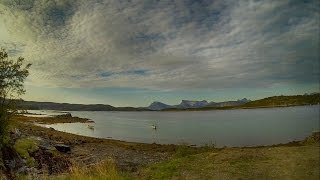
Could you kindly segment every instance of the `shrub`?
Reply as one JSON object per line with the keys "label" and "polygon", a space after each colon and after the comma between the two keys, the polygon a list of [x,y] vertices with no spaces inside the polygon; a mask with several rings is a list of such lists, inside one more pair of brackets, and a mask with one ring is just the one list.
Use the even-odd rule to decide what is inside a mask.
{"label": "shrub", "polygon": [[15,61],[10,59],[9,58],[8,54],[5,50],[1,48],[0,51],[0,148],[4,143],[3,138],[5,137],[8,127],[10,117],[14,114],[15,111],[14,104],[19,96],[25,93],[25,90],[23,85],[24,81],[29,74],[28,70],[32,64],[23,65],[24,61],[24,58],[20,57]]}

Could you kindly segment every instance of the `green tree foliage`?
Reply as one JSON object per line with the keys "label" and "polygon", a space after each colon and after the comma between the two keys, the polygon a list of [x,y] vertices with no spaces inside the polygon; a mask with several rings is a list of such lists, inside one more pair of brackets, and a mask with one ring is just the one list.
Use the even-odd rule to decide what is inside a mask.
{"label": "green tree foliage", "polygon": [[8,53],[3,49],[1,47],[0,52],[0,146],[1,148],[2,141],[8,127],[9,120],[12,115],[16,112],[14,106],[15,100],[19,98],[19,96],[25,93],[24,82],[29,73],[28,69],[30,68],[31,64],[24,65],[24,58],[20,57],[15,60],[9,59]]}

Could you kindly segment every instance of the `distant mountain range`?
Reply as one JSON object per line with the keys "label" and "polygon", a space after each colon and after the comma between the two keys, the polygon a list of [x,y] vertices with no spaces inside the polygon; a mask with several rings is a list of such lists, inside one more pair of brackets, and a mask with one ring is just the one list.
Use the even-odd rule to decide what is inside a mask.
{"label": "distant mountain range", "polygon": [[290,96],[275,96],[257,100],[251,101],[245,98],[234,101],[216,102],[209,102],[205,100],[200,101],[182,100],[180,104],[176,105],[168,105],[161,102],[155,102],[151,103],[148,107],[115,107],[110,105],[102,104],[88,104],[90,105],[82,104],[56,103],[52,102],[41,102],[31,101],[17,100],[16,104],[18,108],[22,109],[33,110],[48,110],[71,111],[150,111],[191,110],[203,110],[226,109],[253,108],[270,107],[282,107],[286,106],[309,105],[320,104],[320,93],[313,93],[311,94],[300,95]]}
{"label": "distant mountain range", "polygon": [[154,110],[176,109],[190,109],[195,108],[214,107],[218,107],[237,106],[242,105],[251,101],[245,98],[240,100],[234,101],[216,102],[210,102],[210,103],[205,100],[200,101],[182,100],[180,104],[176,105],[168,105],[161,102],[153,102],[149,107],[148,105],[147,109]]}

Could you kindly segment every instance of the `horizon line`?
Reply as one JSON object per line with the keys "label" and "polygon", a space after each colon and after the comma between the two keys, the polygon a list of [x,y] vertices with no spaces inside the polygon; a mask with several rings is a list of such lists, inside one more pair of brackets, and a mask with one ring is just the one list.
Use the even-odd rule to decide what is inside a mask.
{"label": "horizon line", "polygon": [[[147,106],[114,106],[110,104],[92,103],[88,104],[84,103],[78,103],[62,102],[44,101],[39,101],[31,100],[21,99],[19,100],[31,102],[45,103],[49,103],[66,104],[83,105],[104,105],[111,106],[116,108],[123,107],[127,107],[140,108],[149,107]],[[238,101],[244,99],[246,99],[252,101],[263,99],[271,97],[286,96],[298,96],[311,95],[320,94],[320,92],[314,92],[310,93],[299,94],[291,95],[283,95],[285,94],[269,96],[261,98],[254,99],[242,98],[235,100],[226,100],[217,102],[217,103],[222,102],[234,101]],[[210,103],[210,102],[214,102],[216,101],[202,100],[191,100],[181,99],[180,103],[181,102],[184,100],[189,101],[206,101]],[[164,103],[160,101],[154,101],[149,104],[149,105],[155,102],[159,102],[165,104],[167,103]],[[167,104],[168,105],[170,105],[172,106],[171,104]],[[178,104],[173,104],[173,105],[177,105]]]}

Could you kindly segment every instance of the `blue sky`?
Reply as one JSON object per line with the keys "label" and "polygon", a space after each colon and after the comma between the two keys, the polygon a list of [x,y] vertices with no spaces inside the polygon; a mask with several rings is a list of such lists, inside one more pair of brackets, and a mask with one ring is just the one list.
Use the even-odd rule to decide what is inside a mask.
{"label": "blue sky", "polygon": [[172,1],[140,0],[77,0],[0,0],[0,46],[7,49],[12,57],[22,56],[33,65],[26,83],[27,92],[23,99],[29,100],[80,103],[100,103],[118,106],[145,106],[154,101],[160,101],[170,104],[177,104],[183,99],[219,101],[247,98],[254,99],[283,94],[301,94],[319,91],[319,0],[303,1],[299,0],[263,1],[181,0]]}

